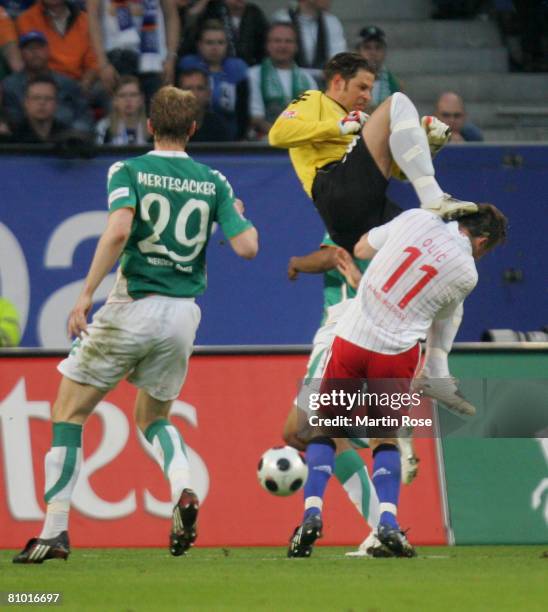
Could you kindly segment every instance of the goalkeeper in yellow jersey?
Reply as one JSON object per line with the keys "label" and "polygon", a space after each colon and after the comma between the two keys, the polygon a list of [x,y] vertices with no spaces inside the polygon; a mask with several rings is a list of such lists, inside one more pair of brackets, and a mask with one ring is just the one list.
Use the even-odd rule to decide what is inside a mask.
{"label": "goalkeeper in yellow jersey", "polygon": [[385,197],[390,175],[405,176],[412,183],[422,207],[448,219],[476,212],[477,204],[458,200],[444,193],[435,179],[431,155],[447,142],[450,132],[448,126],[433,117],[420,118],[415,107],[406,95],[398,92],[387,98],[370,117],[364,112],[370,101],[375,74],[365,59],[357,54],[344,52],[336,55],[325,66],[326,92],[307,90],[290,104],[278,118],[269,132],[270,145],[288,149],[293,166],[307,193],[313,200],[333,240],[350,252],[361,236],[372,228],[382,224],[399,214],[400,209]]}

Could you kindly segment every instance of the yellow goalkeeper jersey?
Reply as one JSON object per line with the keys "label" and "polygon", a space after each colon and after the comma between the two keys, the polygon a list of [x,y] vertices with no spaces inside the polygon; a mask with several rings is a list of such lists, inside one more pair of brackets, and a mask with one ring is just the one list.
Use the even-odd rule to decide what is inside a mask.
{"label": "yellow goalkeeper jersey", "polygon": [[348,112],[345,108],[318,90],[308,90],[302,94],[285,109],[273,125],[269,133],[269,141],[272,146],[289,149],[290,158],[294,168],[307,194],[311,197],[312,186],[317,169],[330,163],[341,159],[356,136],[352,135],[341,136],[339,122]]}

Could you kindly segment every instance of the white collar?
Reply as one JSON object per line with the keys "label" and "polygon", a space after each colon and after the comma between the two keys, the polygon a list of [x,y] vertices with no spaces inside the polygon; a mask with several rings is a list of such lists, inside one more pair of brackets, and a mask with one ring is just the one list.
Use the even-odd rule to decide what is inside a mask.
{"label": "white collar", "polygon": [[187,158],[189,157],[187,153],[183,151],[166,151],[152,150],[154,151],[150,151],[146,154],[151,155],[153,155],[161,157],[176,157]]}
{"label": "white collar", "polygon": [[448,230],[459,239],[458,243],[462,249],[471,255],[473,253],[471,240],[469,236],[461,232],[459,229],[458,221],[452,221],[447,224]]}

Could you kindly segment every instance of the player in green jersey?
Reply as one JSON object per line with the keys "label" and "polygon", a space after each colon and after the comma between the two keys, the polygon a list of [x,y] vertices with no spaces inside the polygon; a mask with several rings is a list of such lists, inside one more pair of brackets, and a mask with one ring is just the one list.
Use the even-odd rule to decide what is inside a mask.
{"label": "player in green jersey", "polygon": [[[47,513],[40,537],[31,539],[14,559],[15,563],[42,563],[45,559],[67,558],[70,552],[68,537],[68,516],[71,497],[82,462],[81,441],[83,423],[108,391],[125,377],[138,388],[135,413],[137,425],[143,433],[170,484],[173,510],[169,549],[173,556],[182,555],[195,541],[198,498],[190,487],[190,471],[184,443],[177,429],[168,419],[171,402],[177,398],[185,378],[201,313],[194,299],[206,289],[205,252],[213,223],[218,222],[235,252],[246,259],[254,258],[259,248],[256,229],[243,217],[243,203],[235,199],[231,186],[220,173],[194,161],[184,152],[188,140],[195,131],[198,105],[193,95],[173,87],[164,87],[152,98],[149,129],[154,138],[154,151],[138,158],[116,163],[110,169],[108,179],[109,218],[106,229],[100,239],[82,291],[70,315],[68,326],[69,333],[77,337],[70,354],[58,367],[63,376],[53,410],[53,443],[45,459],[45,497]],[[116,283],[105,305],[97,313],[88,327],[87,322],[94,292],[119,258],[120,262]]]}
{"label": "player in green jersey", "polygon": [[[326,232],[322,241],[320,249],[304,256],[292,257],[289,262],[288,273],[289,280],[295,280],[299,273],[324,273],[324,306],[321,324],[314,337],[304,380],[313,385],[321,380],[334,336],[335,326],[356,293],[361,278],[370,261],[351,257],[347,251],[337,246]],[[355,448],[368,448],[362,439],[337,438],[336,445],[335,475],[345,490],[350,500],[371,528],[371,532],[356,552],[346,554],[350,556],[364,556],[385,557],[394,555],[377,539],[376,530],[380,515],[380,503],[364,462]],[[305,381],[303,389],[295,401],[284,426],[283,436],[286,444],[303,451],[307,445],[306,432],[308,387]],[[402,482],[410,484],[419,472],[411,436],[407,436],[388,441],[399,447],[402,465]],[[374,439],[370,441],[372,449],[387,440]]]}

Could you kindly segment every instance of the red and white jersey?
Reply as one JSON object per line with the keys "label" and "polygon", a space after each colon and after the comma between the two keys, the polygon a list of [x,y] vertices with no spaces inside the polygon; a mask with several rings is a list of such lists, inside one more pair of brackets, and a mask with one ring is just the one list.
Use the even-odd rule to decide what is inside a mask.
{"label": "red and white jersey", "polygon": [[419,209],[414,209],[403,213],[387,224],[370,230],[368,240],[371,246],[378,251],[362,278],[357,295],[338,323],[334,333],[350,342],[366,349],[385,354],[395,354],[409,349],[426,336],[433,320],[438,314],[461,303],[476,285],[478,278],[469,238],[460,233],[457,222],[447,223],[431,212]]}

